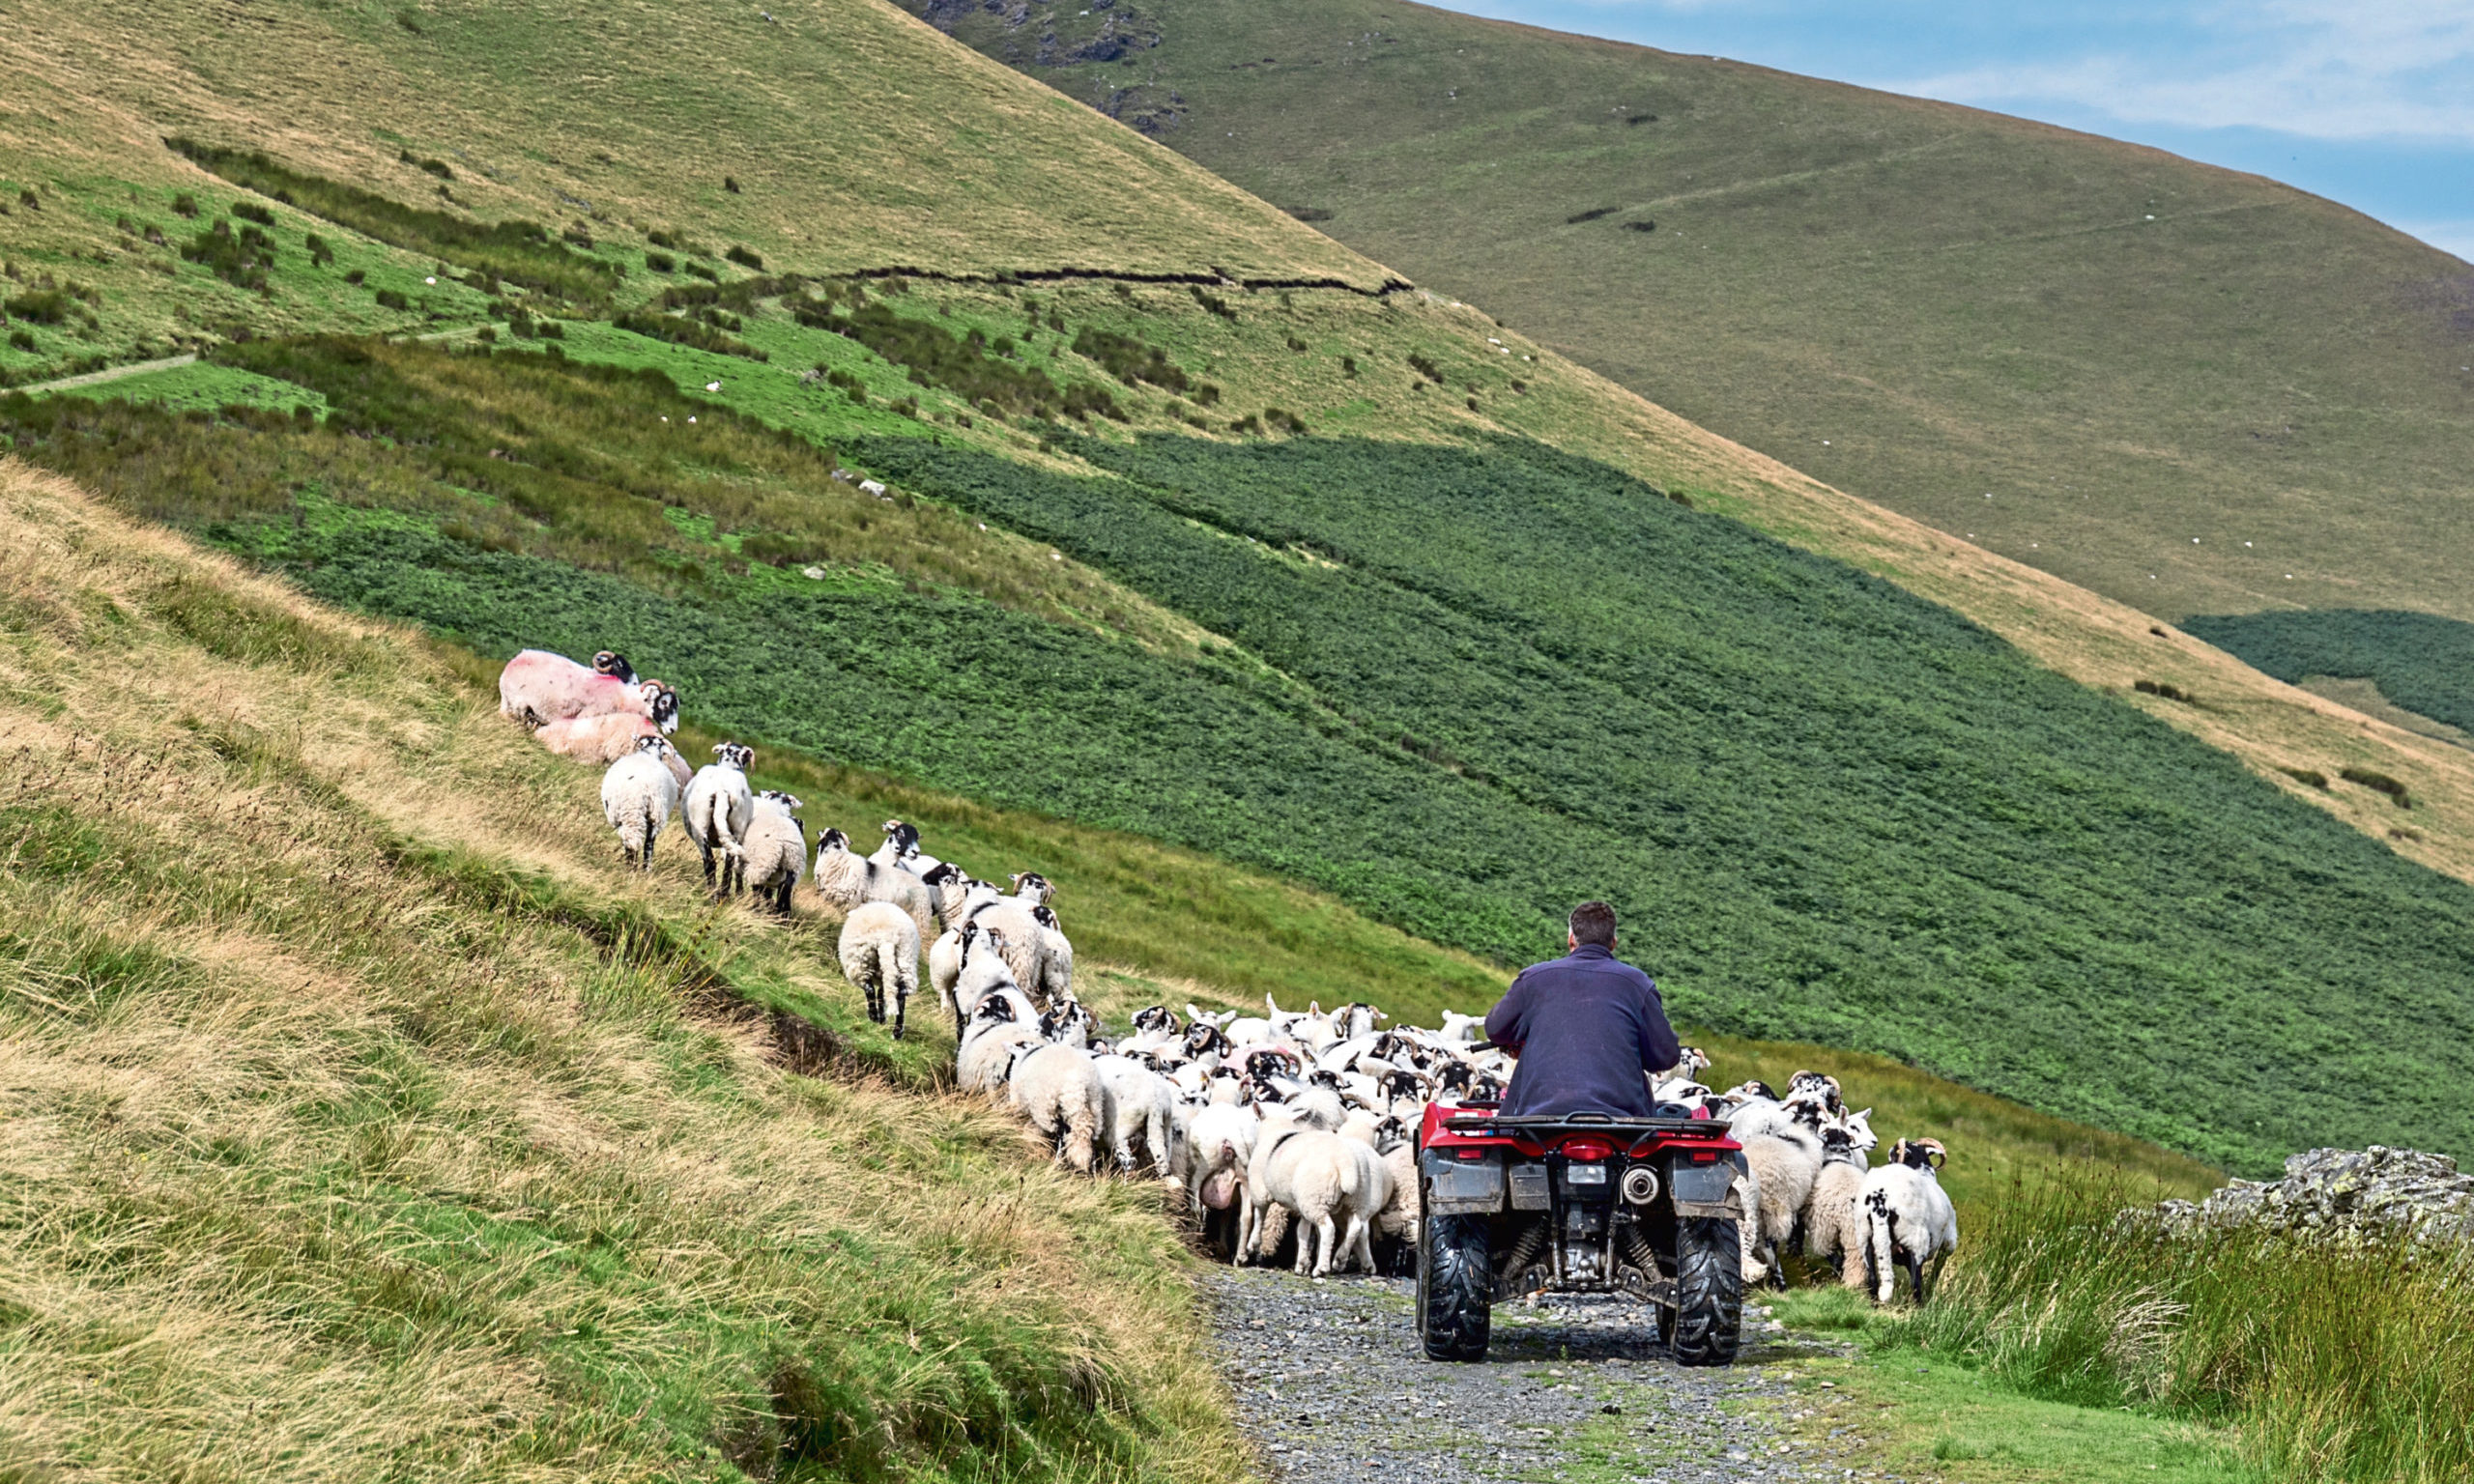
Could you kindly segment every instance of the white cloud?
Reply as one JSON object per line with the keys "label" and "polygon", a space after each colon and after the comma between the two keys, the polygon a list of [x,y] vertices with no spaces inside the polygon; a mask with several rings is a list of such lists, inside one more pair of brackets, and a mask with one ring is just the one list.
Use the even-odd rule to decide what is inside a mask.
{"label": "white cloud", "polygon": [[2048,62],[1970,67],[1890,84],[1899,91],[1985,106],[2013,107],[2030,100],[2070,103],[2132,122],[2193,128],[2253,127],[2327,139],[2414,138],[2474,142],[2474,8],[2415,4],[2408,0],[2272,0],[2266,4],[2213,6],[2182,15],[2168,36],[2113,39],[2131,47],[2097,45],[2079,55]]}

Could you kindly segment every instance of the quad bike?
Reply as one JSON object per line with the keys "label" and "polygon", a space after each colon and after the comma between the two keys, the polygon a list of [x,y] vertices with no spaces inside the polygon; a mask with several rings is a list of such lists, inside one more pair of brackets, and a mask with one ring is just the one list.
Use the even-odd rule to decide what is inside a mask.
{"label": "quad bike", "polygon": [[1417,1263],[1417,1326],[1427,1358],[1480,1361],[1487,1349],[1492,1302],[1538,1293],[1623,1293],[1656,1305],[1659,1338],[1684,1365],[1723,1365],[1735,1360],[1740,1337],[1741,1284],[1737,1195],[1744,1157],[1724,1125],[1705,1119],[1622,1117],[1600,1114],[1502,1117],[1491,1104],[1429,1105],[1418,1135],[1421,1214]]}

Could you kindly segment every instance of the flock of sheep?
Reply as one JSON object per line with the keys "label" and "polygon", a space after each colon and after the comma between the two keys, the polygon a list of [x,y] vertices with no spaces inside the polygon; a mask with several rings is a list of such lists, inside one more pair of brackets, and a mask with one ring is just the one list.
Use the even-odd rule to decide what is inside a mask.
{"label": "flock of sheep", "polygon": [[[1113,1042],[1073,992],[1074,951],[1050,904],[1055,889],[1035,871],[1013,876],[1009,892],[920,852],[916,829],[887,820],[881,846],[862,857],[838,828],[820,831],[811,870],[796,797],[750,788],[751,748],[725,741],[712,763],[693,773],[666,738],[676,727],[676,693],[605,650],[590,666],[529,649],[502,673],[502,709],[558,753],[605,762],[604,813],[632,863],[648,870],[654,839],[676,817],[702,854],[706,882],[725,898],[743,888],[784,914],[802,876],[844,914],[838,958],[873,1017],[903,1037],[924,953],[931,986],[955,1022],[958,1084],[1017,1110],[1072,1168],[1148,1172],[1180,1187],[1207,1232],[1220,1231],[1235,1262],[1273,1257],[1294,1227],[1298,1272],[1397,1270],[1419,1233],[1414,1140],[1428,1102],[1493,1101],[1512,1075],[1510,1057],[1480,1042],[1481,1019],[1447,1012],[1441,1030],[1383,1026],[1386,1015],[1366,1004],[1283,1013],[1267,995],[1263,1015],[1147,1007]],[[1671,1110],[1726,1121],[1746,1153],[1740,1225],[1745,1279],[1785,1285],[1778,1255],[1798,1241],[1812,1258],[1837,1260],[1844,1283],[1889,1301],[1897,1271],[1908,1271],[1917,1302],[1957,1241],[1956,1215],[1935,1174],[1945,1155],[1934,1139],[1900,1140],[1877,1168],[1868,1110],[1848,1110],[1835,1078],[1798,1071],[1783,1097],[1758,1081],[1717,1093],[1696,1081],[1709,1058],[1687,1047],[1679,1066],[1654,1081],[1656,1100]]]}

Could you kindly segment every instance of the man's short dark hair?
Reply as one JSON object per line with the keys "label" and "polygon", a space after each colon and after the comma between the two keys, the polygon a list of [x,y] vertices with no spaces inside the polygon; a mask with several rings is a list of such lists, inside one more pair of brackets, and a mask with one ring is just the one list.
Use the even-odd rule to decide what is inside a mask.
{"label": "man's short dark hair", "polygon": [[1617,920],[1613,908],[1605,902],[1593,900],[1583,903],[1572,910],[1568,920],[1569,933],[1578,944],[1612,948],[1616,939]]}

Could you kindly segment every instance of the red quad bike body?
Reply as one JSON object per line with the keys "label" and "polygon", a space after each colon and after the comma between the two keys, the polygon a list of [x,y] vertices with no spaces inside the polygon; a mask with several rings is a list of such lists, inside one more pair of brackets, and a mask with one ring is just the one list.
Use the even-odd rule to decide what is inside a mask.
{"label": "red quad bike body", "polygon": [[1440,1360],[1482,1360],[1486,1350],[1491,1303],[1539,1292],[1625,1294],[1657,1306],[1659,1336],[1683,1364],[1729,1364],[1739,1350],[1741,1298],[1738,1190],[1746,1166],[1725,1125],[1705,1119],[1641,1118],[1597,1114],[1502,1117],[1495,1104],[1429,1104],[1419,1131],[1420,1236],[1417,1266],[1418,1327],[1426,1356]]}

